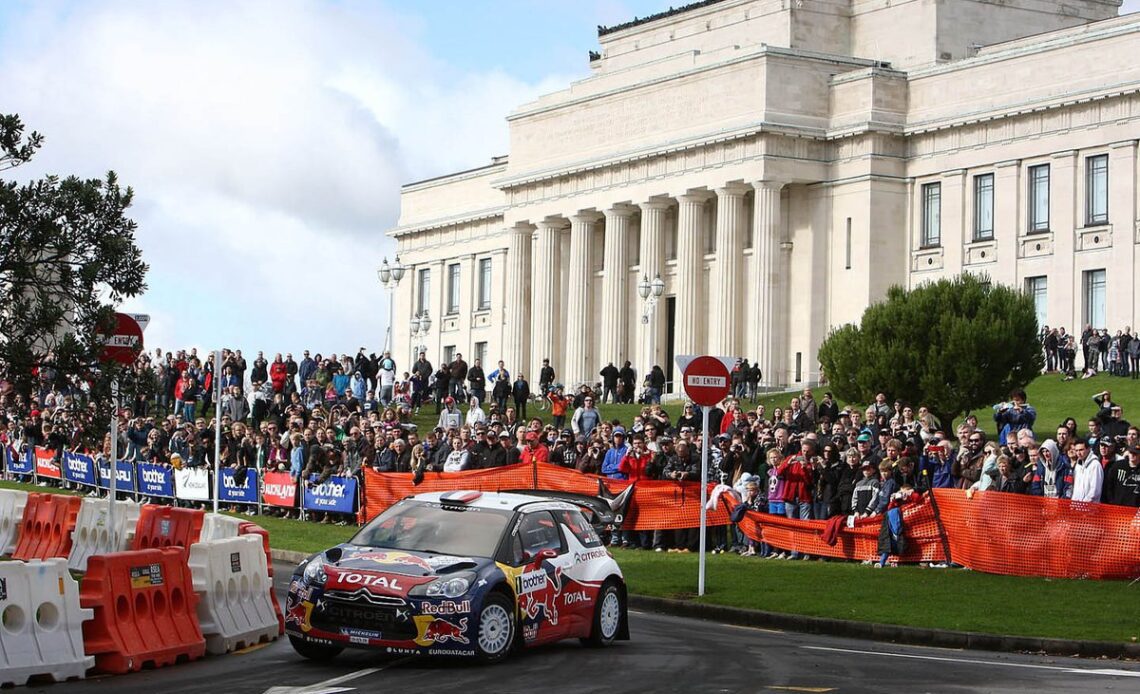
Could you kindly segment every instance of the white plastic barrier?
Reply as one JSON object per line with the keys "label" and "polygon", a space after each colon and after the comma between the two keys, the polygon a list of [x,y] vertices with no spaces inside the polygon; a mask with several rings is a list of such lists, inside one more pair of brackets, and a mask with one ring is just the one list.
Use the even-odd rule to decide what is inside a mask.
{"label": "white plastic barrier", "polygon": [[82,629],[82,623],[92,618],[93,610],[80,608],[78,583],[70,574],[65,560],[57,558],[42,561],[16,562],[0,562],[0,685],[24,685],[31,676],[47,676],[58,682],[71,678],[82,678],[94,663],[94,657],[85,656]]}
{"label": "white plastic barrier", "polygon": [[27,502],[27,491],[0,489],[0,554],[7,555],[13,552],[17,543],[23,512]]}
{"label": "white plastic barrier", "polygon": [[233,538],[239,536],[241,520],[237,518],[221,514],[209,512],[205,514],[199,541],[204,542],[212,540]]}
{"label": "white plastic barrier", "polygon": [[72,546],[68,559],[68,566],[74,571],[86,571],[88,558],[95,555],[129,550],[134,537],[141,508],[139,504],[128,501],[116,501],[115,521],[117,540],[116,546],[112,547],[111,538],[111,528],[108,522],[109,512],[109,503],[108,499],[84,498],[72,534]]}
{"label": "white plastic barrier", "polygon": [[192,572],[194,591],[199,594],[198,616],[208,653],[223,654],[233,650],[276,639],[279,633],[279,625],[270,596],[268,568],[260,536],[247,535],[238,537],[196,543],[191,545],[188,563]]}

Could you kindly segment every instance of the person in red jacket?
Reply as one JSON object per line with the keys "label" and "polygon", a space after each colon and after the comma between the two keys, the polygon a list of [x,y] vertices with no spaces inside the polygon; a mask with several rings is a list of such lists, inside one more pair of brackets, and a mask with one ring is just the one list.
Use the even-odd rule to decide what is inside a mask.
{"label": "person in red jacket", "polygon": [[648,469],[654,459],[654,454],[647,447],[643,433],[638,432],[631,435],[632,446],[619,463],[619,471],[625,475],[628,480],[633,481],[654,478]]}
{"label": "person in red jacket", "polygon": [[531,431],[526,434],[527,445],[523,449],[520,456],[520,462],[526,464],[545,463],[549,463],[549,450],[545,444],[543,444],[539,432]]}
{"label": "person in red jacket", "polygon": [[279,352],[275,357],[274,362],[271,364],[269,374],[273,389],[275,393],[283,393],[287,375],[287,365],[282,361],[282,356]]}
{"label": "person in red jacket", "polygon": [[[801,451],[786,457],[777,469],[777,477],[785,481],[783,494],[786,518],[810,519],[811,513],[813,470],[811,461],[817,450],[815,439],[806,438],[801,441]],[[798,552],[792,550],[788,559],[796,559],[800,557]],[[804,559],[810,558],[805,554]]]}

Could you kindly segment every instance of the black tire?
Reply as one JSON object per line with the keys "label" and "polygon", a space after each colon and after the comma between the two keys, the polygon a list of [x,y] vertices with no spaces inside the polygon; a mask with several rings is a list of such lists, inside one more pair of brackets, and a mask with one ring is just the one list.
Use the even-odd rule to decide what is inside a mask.
{"label": "black tire", "polygon": [[[624,593],[616,582],[611,580],[604,584],[598,595],[592,623],[590,637],[581,640],[584,645],[597,648],[609,646],[617,639],[623,628],[623,620],[627,618],[627,612]],[[616,618],[612,613],[616,609]],[[608,613],[604,618],[603,611]]]}
{"label": "black tire", "polygon": [[510,599],[501,593],[494,592],[485,597],[473,635],[479,660],[487,664],[499,662],[506,658],[514,648],[517,632],[517,621],[515,607]]}
{"label": "black tire", "polygon": [[290,634],[289,638],[293,649],[300,655],[307,659],[318,661],[328,661],[340,654],[345,648],[338,646],[329,646],[312,643]]}

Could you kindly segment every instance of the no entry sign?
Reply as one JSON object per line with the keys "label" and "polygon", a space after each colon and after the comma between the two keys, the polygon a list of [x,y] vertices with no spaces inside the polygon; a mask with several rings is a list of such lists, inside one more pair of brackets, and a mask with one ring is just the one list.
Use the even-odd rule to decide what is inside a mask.
{"label": "no entry sign", "polygon": [[105,345],[102,360],[116,362],[126,365],[132,364],[143,349],[143,335],[142,330],[137,321],[128,314],[115,313],[116,322],[112,334],[105,336]]}
{"label": "no entry sign", "polygon": [[721,360],[710,356],[699,356],[690,361],[683,372],[684,390],[691,400],[698,405],[709,407],[714,406],[728,395],[730,388],[730,377],[728,369]]}

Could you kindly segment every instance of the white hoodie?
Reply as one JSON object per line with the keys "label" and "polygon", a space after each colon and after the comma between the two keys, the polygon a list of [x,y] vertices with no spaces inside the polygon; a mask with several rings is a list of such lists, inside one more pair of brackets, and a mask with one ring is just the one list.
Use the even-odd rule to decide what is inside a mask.
{"label": "white hoodie", "polygon": [[1085,460],[1078,462],[1074,461],[1073,468],[1073,480],[1072,501],[1100,502],[1104,473],[1099,460],[1094,453],[1090,452]]}

